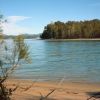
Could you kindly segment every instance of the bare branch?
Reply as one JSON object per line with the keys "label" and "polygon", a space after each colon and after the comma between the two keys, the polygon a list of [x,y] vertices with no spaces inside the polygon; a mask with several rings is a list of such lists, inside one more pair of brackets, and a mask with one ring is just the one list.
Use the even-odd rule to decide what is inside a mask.
{"label": "bare branch", "polygon": [[34,83],[31,84],[31,85],[25,88],[26,87],[18,87],[24,90],[25,91],[29,90],[33,85]]}

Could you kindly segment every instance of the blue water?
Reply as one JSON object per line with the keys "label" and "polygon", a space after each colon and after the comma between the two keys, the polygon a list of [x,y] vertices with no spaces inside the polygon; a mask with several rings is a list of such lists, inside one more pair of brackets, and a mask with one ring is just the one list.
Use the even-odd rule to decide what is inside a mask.
{"label": "blue water", "polygon": [[30,55],[32,60],[31,64],[25,63],[20,66],[14,74],[15,77],[18,78],[27,79],[31,79],[33,80],[38,79],[42,81],[52,81],[61,80],[64,76],[66,82],[67,81],[73,81],[78,82],[82,81],[91,82],[100,82],[100,41],[62,41],[55,41],[37,40],[26,40],[26,42],[28,45],[30,49]]}

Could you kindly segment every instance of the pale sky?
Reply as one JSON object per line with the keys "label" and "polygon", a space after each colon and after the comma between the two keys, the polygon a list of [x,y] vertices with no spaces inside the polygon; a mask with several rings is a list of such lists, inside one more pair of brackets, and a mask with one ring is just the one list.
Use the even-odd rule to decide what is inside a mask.
{"label": "pale sky", "polygon": [[42,33],[44,28],[48,23],[58,21],[58,20],[61,21],[65,22],[69,20],[73,21],[74,20],[76,21],[83,20],[100,19],[100,0],[0,0],[0,10],[1,14],[3,14],[8,21],[8,23],[3,24],[4,34],[15,35],[20,33],[24,33],[35,34]]}

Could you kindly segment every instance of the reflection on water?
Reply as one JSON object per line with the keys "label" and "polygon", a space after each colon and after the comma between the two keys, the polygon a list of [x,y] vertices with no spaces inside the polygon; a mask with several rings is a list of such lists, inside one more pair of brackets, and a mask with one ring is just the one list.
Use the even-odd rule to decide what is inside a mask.
{"label": "reflection on water", "polygon": [[35,40],[26,40],[26,43],[29,45],[30,49],[30,54],[32,59],[32,63],[30,64],[24,64],[20,67],[19,67],[14,75],[15,77],[20,78],[29,79],[33,79],[33,80],[38,78],[42,80],[50,80],[52,81],[59,80],[63,77],[65,77],[65,80],[68,81],[87,81],[92,82],[97,81],[95,82],[100,82],[100,45],[100,41],[59,41],[53,41]]}

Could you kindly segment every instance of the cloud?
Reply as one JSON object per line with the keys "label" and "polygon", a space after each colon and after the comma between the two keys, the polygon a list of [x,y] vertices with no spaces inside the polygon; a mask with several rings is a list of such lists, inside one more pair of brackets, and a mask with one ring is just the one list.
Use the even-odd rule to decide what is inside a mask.
{"label": "cloud", "polygon": [[4,34],[15,35],[22,33],[25,33],[30,32],[30,28],[25,26],[22,26],[18,23],[21,23],[21,21],[25,21],[31,18],[32,17],[20,16],[8,16],[7,19],[8,22],[3,24],[3,26]]}
{"label": "cloud", "polygon": [[10,16],[7,18],[10,23],[14,23],[28,19],[32,18],[31,17],[21,16]]}

